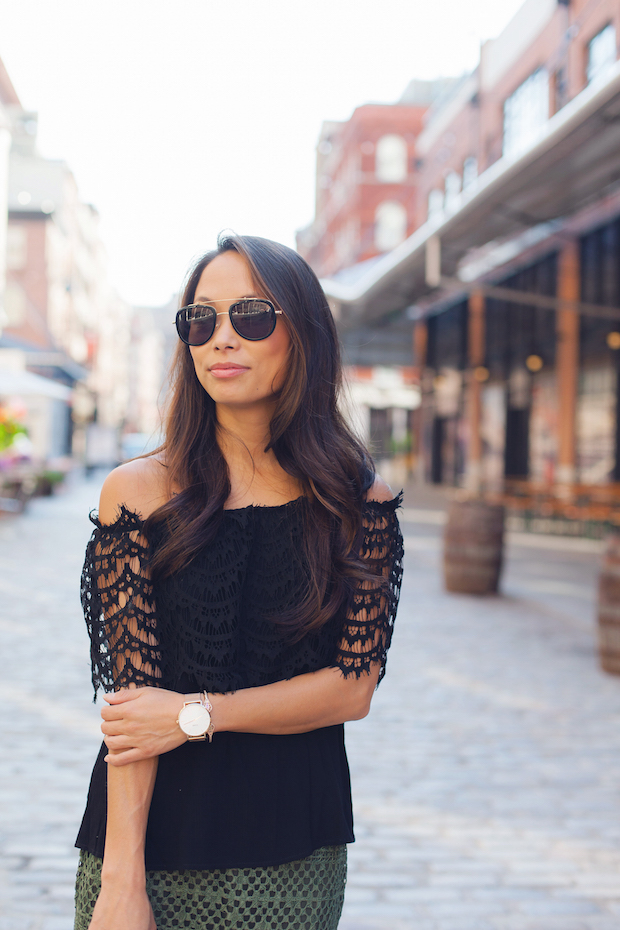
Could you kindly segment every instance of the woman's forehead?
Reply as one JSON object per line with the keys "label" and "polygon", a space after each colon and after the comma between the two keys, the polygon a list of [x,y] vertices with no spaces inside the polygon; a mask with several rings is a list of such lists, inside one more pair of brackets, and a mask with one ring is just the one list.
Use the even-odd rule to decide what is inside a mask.
{"label": "woman's forehead", "polygon": [[251,294],[256,290],[248,263],[244,257],[233,251],[227,251],[215,257],[203,270],[197,285],[195,298],[201,297],[208,299],[215,299],[220,296],[225,298]]}

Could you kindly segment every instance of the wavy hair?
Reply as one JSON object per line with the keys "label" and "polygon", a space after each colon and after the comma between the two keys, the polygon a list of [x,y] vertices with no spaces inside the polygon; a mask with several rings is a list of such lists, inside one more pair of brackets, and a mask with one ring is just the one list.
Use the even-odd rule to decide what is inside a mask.
{"label": "wavy hair", "polygon": [[[214,258],[227,251],[235,251],[247,261],[255,287],[285,313],[291,338],[286,376],[276,399],[267,449],[272,449],[281,467],[300,483],[309,506],[304,508],[303,544],[307,581],[303,599],[289,615],[273,618],[290,629],[295,639],[333,618],[346,602],[356,582],[381,582],[358,557],[362,531],[361,505],[376,476],[372,459],[345,422],[337,403],[342,380],[340,348],[332,314],[316,275],[300,255],[281,244],[260,237],[225,235],[218,239],[218,248],[203,255],[189,272],[181,299],[181,307],[192,303],[203,270]],[[151,565],[154,577],[164,577],[178,570],[217,534],[230,488],[228,466],[218,443],[215,403],[199,383],[188,346],[180,341],[172,364],[172,390],[165,426],[164,452],[170,486],[180,490],[148,518],[146,530],[164,522],[168,529],[163,543],[156,551]]]}

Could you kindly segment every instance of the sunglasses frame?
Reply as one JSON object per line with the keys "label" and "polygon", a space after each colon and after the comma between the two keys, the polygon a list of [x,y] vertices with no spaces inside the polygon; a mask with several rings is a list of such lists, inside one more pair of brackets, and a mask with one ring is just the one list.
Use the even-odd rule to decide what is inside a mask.
{"label": "sunglasses frame", "polygon": [[[283,311],[276,308],[272,301],[266,298],[258,297],[248,297],[235,300],[231,303],[227,311],[215,311],[215,317],[212,334],[203,342],[198,344],[189,342],[182,336],[179,324],[181,320],[181,314],[185,313],[189,310],[211,308],[212,304],[226,300],[222,299],[215,300],[202,304],[191,304],[181,308],[177,311],[174,323],[176,327],[178,336],[184,344],[195,347],[199,347],[206,344],[214,335],[217,323],[217,316],[228,314],[231,324],[236,333],[242,338],[248,341],[262,341],[272,335],[275,329],[277,315],[284,315]],[[267,305],[274,315],[273,320],[273,326],[269,333],[264,336],[256,337],[249,337],[240,332],[235,323],[232,312],[234,308],[250,301],[259,301]]]}

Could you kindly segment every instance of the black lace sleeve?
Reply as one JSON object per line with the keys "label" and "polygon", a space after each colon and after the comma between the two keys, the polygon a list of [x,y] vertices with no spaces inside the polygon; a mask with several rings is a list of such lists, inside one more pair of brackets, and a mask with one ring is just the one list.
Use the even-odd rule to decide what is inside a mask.
{"label": "black lace sleeve", "polygon": [[402,577],[403,541],[396,513],[402,501],[402,493],[394,499],[386,502],[370,501],[363,506],[363,536],[361,554],[370,571],[385,579],[386,585],[378,587],[372,582],[363,582],[353,597],[352,605],[347,613],[335,663],[346,677],[352,674],[359,678],[362,672],[368,672],[372,663],[381,662],[379,681],[384,677],[387,651],[390,645],[399,598]]}
{"label": "black lace sleeve", "polygon": [[92,678],[95,694],[100,686],[107,691],[128,687],[159,686],[161,677],[161,656],[158,642],[153,589],[148,570],[149,547],[142,531],[142,522],[136,515],[123,506],[116,521],[109,525],[103,525],[91,513],[91,520],[96,527],[87,547],[81,582],[81,599],[91,643]]}

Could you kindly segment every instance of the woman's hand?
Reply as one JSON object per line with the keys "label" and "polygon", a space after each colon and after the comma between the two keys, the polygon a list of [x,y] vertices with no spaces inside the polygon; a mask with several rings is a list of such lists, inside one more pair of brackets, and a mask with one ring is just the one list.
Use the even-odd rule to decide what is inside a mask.
{"label": "woman's hand", "polygon": [[88,930],[157,930],[155,920],[150,902],[145,889],[137,891],[121,890],[102,885]]}
{"label": "woman's hand", "polygon": [[186,697],[176,692],[155,688],[124,689],[104,696],[110,706],[102,708],[101,715],[104,721],[101,727],[107,748],[111,751],[105,760],[109,765],[120,766],[161,755],[181,745],[187,738],[178,725],[177,719]]}

